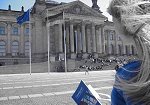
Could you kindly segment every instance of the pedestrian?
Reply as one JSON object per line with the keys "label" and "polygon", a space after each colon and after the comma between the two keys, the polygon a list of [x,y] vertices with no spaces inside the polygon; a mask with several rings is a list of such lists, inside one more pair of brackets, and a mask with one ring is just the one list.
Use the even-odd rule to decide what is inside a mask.
{"label": "pedestrian", "polygon": [[124,65],[120,68],[117,69],[115,77],[115,80],[111,95],[111,105],[150,105],[150,23],[149,21],[150,17],[148,14],[148,7],[150,7],[150,2],[147,0],[112,0],[109,6],[108,11],[113,17],[113,21],[115,25],[116,31],[123,39],[127,39],[126,38],[134,43],[136,47],[138,56],[138,59],[131,61]]}
{"label": "pedestrian", "polygon": [[118,62],[114,69],[117,71],[119,69],[119,65]]}
{"label": "pedestrian", "polygon": [[89,76],[89,67],[87,65],[85,68],[85,75],[88,74]]}

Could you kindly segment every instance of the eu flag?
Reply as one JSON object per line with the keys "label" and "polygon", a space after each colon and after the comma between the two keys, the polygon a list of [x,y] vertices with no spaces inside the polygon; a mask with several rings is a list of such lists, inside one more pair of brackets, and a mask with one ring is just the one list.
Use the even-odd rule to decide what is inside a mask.
{"label": "eu flag", "polygon": [[21,25],[23,23],[27,21],[29,21],[30,9],[29,9],[25,12],[23,12],[25,13],[17,18],[17,23]]}

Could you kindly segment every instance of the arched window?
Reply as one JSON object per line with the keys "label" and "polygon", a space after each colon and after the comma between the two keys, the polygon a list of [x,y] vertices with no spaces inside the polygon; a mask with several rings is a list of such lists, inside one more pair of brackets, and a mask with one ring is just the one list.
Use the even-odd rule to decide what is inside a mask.
{"label": "arched window", "polygon": [[0,26],[0,35],[5,35],[5,27],[4,26]]}
{"label": "arched window", "polygon": [[0,41],[0,56],[5,56],[6,54],[6,43],[4,41]]}
{"label": "arched window", "polygon": [[28,37],[29,33],[29,28],[25,28],[25,35],[27,35]]}
{"label": "arched window", "polygon": [[114,32],[112,31],[110,31],[110,40],[114,40]]}
{"label": "arched window", "polygon": [[118,41],[121,41],[121,36],[116,37],[118,38]]}
{"label": "arched window", "polygon": [[19,50],[19,42],[18,41],[14,41],[13,43],[12,41],[12,47],[11,48],[12,52],[12,56],[18,56]]}
{"label": "arched window", "polygon": [[19,35],[18,27],[13,27],[12,30],[12,35]]}
{"label": "arched window", "polygon": [[30,45],[29,41],[26,41],[25,44],[25,56],[29,56],[29,45]]}

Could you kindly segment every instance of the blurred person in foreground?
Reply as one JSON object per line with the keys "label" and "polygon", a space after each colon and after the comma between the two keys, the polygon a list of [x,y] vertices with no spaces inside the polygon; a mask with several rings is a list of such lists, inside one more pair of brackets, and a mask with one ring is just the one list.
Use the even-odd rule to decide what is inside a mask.
{"label": "blurred person in foreground", "polygon": [[111,104],[114,105],[150,105],[150,16],[148,13],[148,7],[150,6],[150,2],[145,0],[112,0],[109,6],[108,10],[109,14],[113,16],[113,21],[115,25],[117,33],[123,36],[121,37],[126,37],[130,39],[136,46],[136,47],[138,54],[138,60],[133,60],[119,68],[116,72],[114,85],[112,90],[111,97]]}

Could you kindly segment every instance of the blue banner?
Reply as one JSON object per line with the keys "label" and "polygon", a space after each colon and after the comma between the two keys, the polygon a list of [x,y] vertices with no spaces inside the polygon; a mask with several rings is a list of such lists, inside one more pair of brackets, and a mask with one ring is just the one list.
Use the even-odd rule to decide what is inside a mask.
{"label": "blue banner", "polygon": [[83,83],[82,79],[77,89],[73,95],[72,97],[77,104],[78,105],[101,105],[101,104],[97,98],[96,100],[96,98],[89,89],[88,86],[86,86],[84,82]]}
{"label": "blue banner", "polygon": [[21,25],[23,23],[27,21],[29,21],[30,11],[30,9],[29,9],[25,12],[23,12],[25,13],[17,18],[17,23]]}

